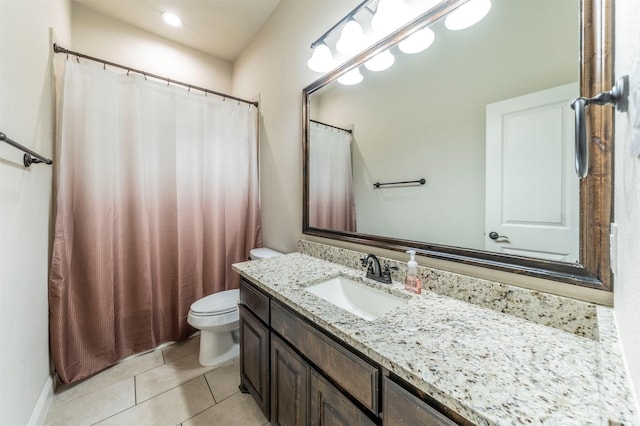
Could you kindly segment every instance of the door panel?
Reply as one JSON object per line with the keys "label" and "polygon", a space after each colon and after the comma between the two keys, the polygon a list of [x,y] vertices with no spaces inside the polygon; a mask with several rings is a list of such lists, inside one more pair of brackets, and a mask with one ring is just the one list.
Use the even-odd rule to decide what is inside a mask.
{"label": "door panel", "polygon": [[570,108],[570,101],[579,95],[578,83],[573,83],[487,105],[485,250],[566,262],[576,262],[579,258],[579,182],[574,171],[574,143],[573,112]]}

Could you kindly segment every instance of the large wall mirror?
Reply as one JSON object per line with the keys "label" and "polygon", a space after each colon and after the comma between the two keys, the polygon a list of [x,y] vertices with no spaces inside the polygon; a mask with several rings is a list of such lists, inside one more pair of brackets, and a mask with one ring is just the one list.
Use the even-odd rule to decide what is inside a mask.
{"label": "large wall mirror", "polygon": [[[436,4],[417,19],[303,89],[304,148],[304,178],[303,233],[397,250],[416,249],[422,255],[603,289],[612,289],[612,277],[609,267],[608,233],[612,209],[612,111],[606,108],[590,111],[590,131],[593,139],[589,177],[579,181],[574,170],[574,117],[569,105],[573,97],[593,95],[612,86],[611,23],[611,0],[493,0],[489,14],[479,23],[465,30],[448,31],[443,24],[444,18],[467,0],[445,0]],[[400,53],[396,44],[422,27],[429,27],[437,37],[427,50],[413,54]],[[392,68],[378,72],[368,71],[363,64],[386,48],[396,57]],[[358,66],[365,79],[357,85],[342,85],[337,78]]]}

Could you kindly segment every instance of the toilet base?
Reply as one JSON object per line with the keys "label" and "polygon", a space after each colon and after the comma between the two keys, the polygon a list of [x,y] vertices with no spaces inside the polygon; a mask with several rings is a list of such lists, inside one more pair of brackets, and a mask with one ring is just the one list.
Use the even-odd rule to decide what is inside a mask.
{"label": "toilet base", "polygon": [[234,358],[239,355],[239,345],[237,341],[234,337],[231,331],[225,332],[211,332],[202,330],[200,337],[199,363],[204,366],[213,366],[221,364]]}

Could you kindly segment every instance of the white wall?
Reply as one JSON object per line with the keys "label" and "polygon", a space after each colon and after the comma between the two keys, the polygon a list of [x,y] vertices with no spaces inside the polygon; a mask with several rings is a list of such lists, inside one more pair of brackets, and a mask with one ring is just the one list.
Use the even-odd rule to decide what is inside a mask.
{"label": "white wall", "polygon": [[77,3],[73,3],[72,14],[72,25],[73,37],[72,46],[62,46],[68,49],[161,76],[223,93],[229,93],[231,89],[232,65],[228,62],[164,38],[96,12]]}
{"label": "white wall", "polygon": [[[636,399],[640,407],[640,230],[640,158],[630,156],[630,113],[616,113],[615,142],[615,221],[619,227],[619,238],[617,247],[618,259],[618,268],[614,283],[614,306],[621,340],[627,363],[636,392]],[[640,41],[637,24],[640,20],[640,3],[636,0],[617,0],[615,7],[615,41],[615,77],[630,74],[640,67]],[[640,115],[640,104],[636,110]]]}
{"label": "white wall", "polygon": [[[22,167],[22,152],[0,142],[0,340],[2,347],[0,351],[0,425],[26,425],[29,421],[38,422],[39,410],[46,410],[45,401],[51,389],[49,361],[47,285],[49,250],[49,224],[52,178],[52,167],[47,165],[32,165],[29,169]],[[66,0],[1,0],[0,6],[0,130],[16,141],[50,158],[53,154],[54,114],[54,98],[49,27],[53,27],[57,40],[64,43],[70,43],[70,3]]]}

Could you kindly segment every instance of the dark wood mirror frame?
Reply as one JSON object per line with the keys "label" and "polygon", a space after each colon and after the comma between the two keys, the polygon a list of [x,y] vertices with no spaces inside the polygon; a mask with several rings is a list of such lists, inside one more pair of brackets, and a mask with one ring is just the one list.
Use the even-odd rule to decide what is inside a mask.
{"label": "dark wood mirror frame", "polygon": [[[437,259],[462,263],[609,291],[613,291],[613,277],[610,269],[609,250],[610,224],[613,212],[613,148],[614,110],[608,107],[588,109],[589,132],[592,139],[600,142],[589,144],[590,163],[588,176],[580,182],[580,264],[571,264],[495,253],[479,250],[439,245],[422,242],[318,228],[309,226],[309,203],[308,144],[310,127],[309,96],[334,80],[349,69],[361,64],[378,53],[388,48],[415,30],[437,20],[468,0],[446,0],[430,11],[303,89],[303,234],[311,235],[398,251],[415,249],[419,255]],[[603,91],[610,90],[613,84],[613,0],[581,0],[580,25],[581,30],[580,77],[581,96],[589,97]]]}

